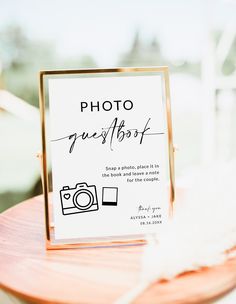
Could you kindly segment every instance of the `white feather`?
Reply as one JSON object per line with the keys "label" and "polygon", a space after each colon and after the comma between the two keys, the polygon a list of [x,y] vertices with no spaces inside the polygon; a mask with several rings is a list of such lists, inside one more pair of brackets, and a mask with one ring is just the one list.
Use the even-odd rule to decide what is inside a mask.
{"label": "white feather", "polygon": [[223,263],[230,257],[234,256],[236,251],[228,253],[229,250],[236,246],[236,162],[232,162],[227,165],[218,165],[215,167],[202,170],[195,176],[191,187],[185,191],[184,199],[178,199],[175,203],[174,215],[159,235],[151,235],[147,236],[148,245],[144,247],[142,259],[142,269],[139,283],[132,289],[115,302],[115,304],[125,304],[132,303],[152,282],[164,279],[170,280],[178,275],[187,271],[199,270],[203,267],[209,267]]}
{"label": "white feather", "polygon": [[236,162],[226,165],[218,165],[217,167],[202,171],[195,177],[193,185],[187,190],[183,200],[175,202],[174,218],[169,222],[160,235],[154,237],[153,241],[145,248],[143,256],[143,264],[142,279],[149,280],[170,279],[184,272],[192,270],[196,270],[203,267],[208,267],[222,263],[228,258],[226,251],[236,246]]}

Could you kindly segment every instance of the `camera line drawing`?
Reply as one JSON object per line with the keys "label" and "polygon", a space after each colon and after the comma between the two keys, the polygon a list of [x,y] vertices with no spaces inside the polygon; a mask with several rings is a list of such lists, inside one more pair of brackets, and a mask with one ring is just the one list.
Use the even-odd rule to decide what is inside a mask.
{"label": "camera line drawing", "polygon": [[68,187],[70,186],[64,186],[60,191],[60,195],[62,207],[62,211],[63,215],[73,214],[86,212],[95,211],[99,210],[96,187],[97,186],[93,185],[88,186],[87,184],[83,182],[84,183],[77,183],[75,187],[73,188]]}
{"label": "camera line drawing", "polygon": [[[98,199],[97,194],[97,190],[95,185],[89,185],[85,182],[77,183],[73,189],[68,186],[64,186],[60,191],[60,195],[62,210],[62,214],[65,215],[80,213],[95,211],[99,211]],[[117,206],[118,200],[118,187],[102,187],[102,205],[107,206]]]}

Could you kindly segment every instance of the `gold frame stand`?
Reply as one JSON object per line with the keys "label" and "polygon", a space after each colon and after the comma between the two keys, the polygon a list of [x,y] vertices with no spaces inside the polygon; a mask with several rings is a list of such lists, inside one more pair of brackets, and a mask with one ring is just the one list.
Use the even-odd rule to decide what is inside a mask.
{"label": "gold frame stand", "polygon": [[175,197],[174,165],[174,153],[173,140],[171,114],[170,99],[169,76],[168,67],[164,66],[162,67],[122,67],[118,68],[96,69],[63,70],[40,71],[39,76],[39,97],[41,121],[42,143],[42,152],[38,153],[37,155],[40,160],[41,170],[41,175],[44,198],[45,217],[46,239],[46,249],[50,250],[55,249],[77,248],[94,247],[104,247],[145,244],[146,242],[144,236],[137,236],[130,238],[121,236],[120,239],[115,238],[111,242],[111,238],[100,238],[97,242],[92,241],[84,242],[79,239],[77,244],[76,241],[78,240],[67,243],[58,243],[53,240],[54,225],[52,219],[51,207],[49,200],[49,189],[46,144],[46,130],[45,123],[46,125],[45,110],[45,94],[44,77],[52,76],[88,74],[115,73],[119,74],[126,73],[133,73],[137,72],[142,73],[162,73],[164,80],[164,86],[166,106],[166,111],[168,134],[169,171],[170,181],[170,194],[169,213],[172,217],[173,209],[173,204]]}

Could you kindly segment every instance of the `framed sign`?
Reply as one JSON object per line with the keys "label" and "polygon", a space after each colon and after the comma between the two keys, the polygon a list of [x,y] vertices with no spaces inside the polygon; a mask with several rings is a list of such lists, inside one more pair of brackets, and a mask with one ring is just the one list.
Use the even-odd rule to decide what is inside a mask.
{"label": "framed sign", "polygon": [[[94,246],[120,244],[130,244],[144,242],[146,234],[161,233],[162,227],[168,219],[174,199],[174,167],[168,67],[152,67],[148,68],[124,68],[77,70],[55,71],[40,71],[40,103],[42,138],[42,176],[45,206],[47,249],[85,246]],[[49,171],[51,179],[52,192],[49,196]]]}

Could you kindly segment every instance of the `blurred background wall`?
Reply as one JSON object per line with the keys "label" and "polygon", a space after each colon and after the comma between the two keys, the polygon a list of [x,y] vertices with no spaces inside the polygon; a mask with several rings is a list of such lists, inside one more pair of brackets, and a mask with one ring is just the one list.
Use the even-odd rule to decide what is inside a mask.
{"label": "blurred background wall", "polygon": [[187,176],[196,168],[214,163],[227,162],[236,157],[236,0],[230,0],[195,0],[147,0],[91,1],[73,0],[32,0],[0,0],[0,212],[28,197],[41,193],[40,176],[40,167],[35,155],[40,149],[40,131],[38,107],[38,70],[43,69],[57,69],[125,66],[141,66],[168,65],[170,69],[174,139],[179,149],[176,158],[176,170],[177,180]]}

